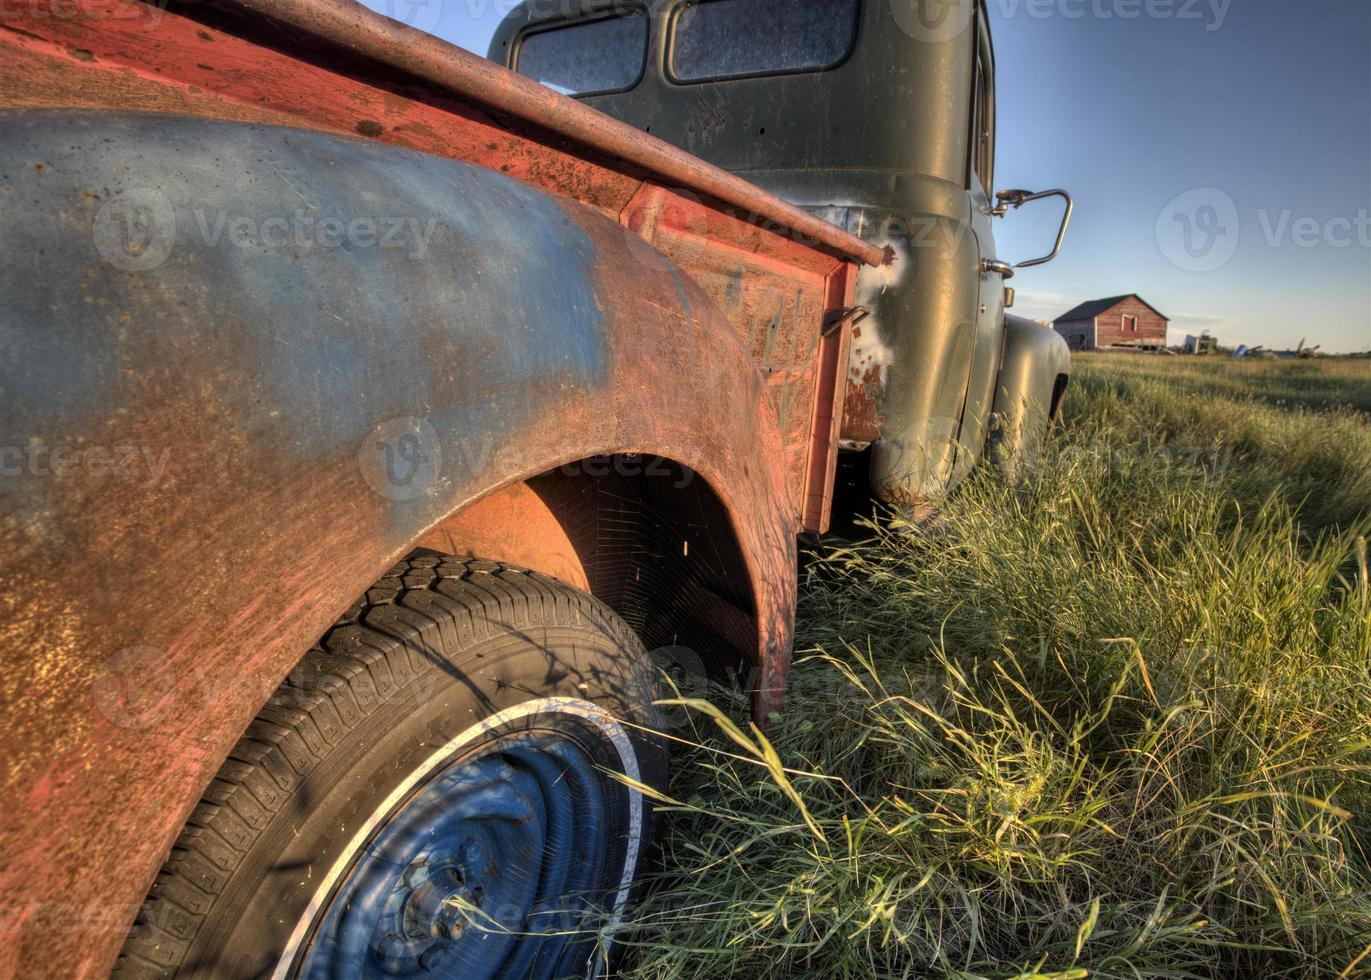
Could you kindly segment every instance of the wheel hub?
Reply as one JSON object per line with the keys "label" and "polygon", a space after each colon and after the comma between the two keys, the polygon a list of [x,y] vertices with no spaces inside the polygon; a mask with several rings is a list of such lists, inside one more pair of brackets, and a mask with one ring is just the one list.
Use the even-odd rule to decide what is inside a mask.
{"label": "wheel hub", "polygon": [[434,874],[428,875],[411,892],[404,906],[404,925],[406,936],[413,939],[457,940],[470,923],[469,914],[478,911],[482,891],[479,887],[474,891],[466,886],[459,869],[446,866]]}
{"label": "wheel hub", "polygon": [[312,945],[295,975],[309,980],[367,980],[440,974],[471,980],[522,980],[583,975],[596,947],[590,926],[603,896],[606,866],[616,846],[611,830],[627,792],[601,777],[590,754],[572,739],[556,734],[504,736],[486,753],[440,772],[380,825],[321,914]]}

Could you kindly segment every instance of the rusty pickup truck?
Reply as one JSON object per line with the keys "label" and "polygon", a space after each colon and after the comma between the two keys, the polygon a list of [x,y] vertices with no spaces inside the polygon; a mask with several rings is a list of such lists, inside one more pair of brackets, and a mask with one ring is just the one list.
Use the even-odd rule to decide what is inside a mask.
{"label": "rusty pickup truck", "polygon": [[1052,332],[1004,314],[1012,268],[994,256],[990,219],[1039,195],[991,191],[994,59],[980,2],[738,0],[532,3],[513,9],[484,59],[346,0],[7,0],[0,8],[0,478],[0,745],[0,977],[561,977],[605,974],[652,838],[652,788],[666,785],[668,759],[656,695],[661,651],[749,691],[759,724],[780,709],[789,664],[799,535],[829,528],[838,462],[868,471],[873,499],[908,507],[940,498],[982,455],[1011,474],[1032,458],[1063,395],[1069,362]]}

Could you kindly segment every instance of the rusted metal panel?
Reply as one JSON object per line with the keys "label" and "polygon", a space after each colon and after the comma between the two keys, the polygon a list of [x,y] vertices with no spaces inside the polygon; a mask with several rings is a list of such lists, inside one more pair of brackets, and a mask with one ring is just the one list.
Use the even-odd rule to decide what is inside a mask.
{"label": "rusted metal panel", "polygon": [[[846,386],[841,432],[842,442],[852,448],[863,448],[879,438],[884,419],[879,410],[883,374],[881,365],[858,366],[854,365]],[[853,328],[854,336],[862,329],[859,324]]]}
{"label": "rusted metal panel", "polygon": [[[195,798],[272,688],[301,654],[395,558],[465,504],[563,463],[613,451],[658,454],[690,467],[722,500],[746,561],[760,671],[754,703],[761,717],[777,708],[787,670],[794,599],[795,515],[769,392],[743,341],[702,287],[670,263],[644,261],[641,239],[594,211],[479,167],[315,132],[141,114],[3,113],[0,299],[0,445],[21,450],[18,464],[6,453],[0,525],[0,589],[6,617],[0,713],[4,720],[0,975],[104,974],[130,918]],[[413,230],[401,249],[268,236],[269,222],[303,208],[317,217],[438,220],[421,249]],[[405,457],[423,479],[395,482],[389,452]],[[142,220],[144,237],[130,243],[110,217]],[[136,450],[130,473],[109,462],[127,447]],[[239,222],[212,236],[218,214]],[[55,457],[77,464],[55,476]]]}
{"label": "rusted metal panel", "polygon": [[660,180],[712,198],[763,221],[770,221],[837,254],[879,265],[885,258],[880,249],[831,225],[737,177],[671,145],[446,42],[375,13],[349,0],[233,0],[233,4],[295,27],[378,62],[395,67],[506,114],[543,127],[580,145],[636,166]]}
{"label": "rusted metal panel", "polygon": [[642,176],[587,161],[585,150],[511,127],[480,106],[392,73],[388,78],[376,67],[364,78],[307,59],[308,52],[284,52],[157,7],[123,0],[83,0],[69,17],[52,17],[46,0],[18,0],[5,6],[0,18],[8,29],[0,30],[0,106],[16,108],[81,108],[149,111],[303,127],[374,140],[487,166],[615,215],[638,188]]}
{"label": "rusted metal panel", "polygon": [[731,218],[705,205],[687,191],[646,184],[620,216],[626,226],[697,281],[744,336],[753,361],[765,377],[782,436],[785,467],[791,499],[796,502],[797,529],[821,530],[826,527],[836,449],[829,446],[837,437],[830,424],[834,403],[841,401],[845,380],[849,326],[841,322],[829,337],[823,334],[826,315],[849,302],[856,282],[851,263],[838,262],[795,241],[759,228],[742,237],[732,232]]}
{"label": "rusted metal panel", "polygon": [[[0,107],[102,110],[94,113],[2,114],[4,358],[0,358],[1,449],[19,448],[24,465],[0,478],[0,579],[5,615],[5,756],[0,791],[8,817],[0,828],[0,975],[30,975],[57,962],[75,976],[103,975],[168,844],[232,743],[297,656],[396,558],[419,541],[478,544],[498,520],[534,529],[529,563],[556,564],[575,582],[577,556],[519,486],[553,466],[606,453],[657,453],[688,468],[716,494],[740,548],[750,602],[698,593],[736,645],[756,650],[755,712],[762,719],[778,708],[789,662],[796,529],[822,525],[846,333],[823,335],[825,313],[850,301],[851,261],[881,261],[881,252],[714,168],[471,56],[342,2],[153,5],[87,0],[59,19],[45,0],[16,0],[0,10]],[[320,218],[402,220],[400,246],[327,247],[320,238]],[[410,448],[424,478],[417,494],[391,481],[389,454]],[[59,479],[49,463],[54,449],[82,463]],[[135,450],[122,478],[101,458]],[[487,509],[451,517],[498,490]],[[284,217],[290,238],[267,234]]]}
{"label": "rusted metal panel", "polygon": [[[264,112],[293,117],[293,123],[382,139],[491,166],[589,202],[598,202],[606,179],[643,176],[682,187],[833,254],[876,265],[886,259],[880,249],[692,155],[455,46],[345,0],[234,0],[218,4],[190,3],[174,12],[127,0],[90,0],[75,6],[72,17],[54,17],[46,0],[21,0],[6,7],[0,40],[20,53],[3,77],[5,106],[98,106],[217,115],[241,107],[234,118],[269,121]],[[315,64],[234,36],[227,28],[242,11],[259,15],[247,25],[264,42],[271,36],[303,46],[322,44],[334,50],[314,54]],[[428,127],[438,120],[422,106],[431,106],[477,126],[438,125],[459,138],[449,143]],[[318,66],[345,54],[347,71]],[[227,12],[216,27],[197,22]],[[275,24],[262,33],[262,18]]]}
{"label": "rusted metal panel", "polygon": [[827,286],[830,318],[823,331],[817,352],[816,381],[810,430],[811,436],[803,499],[805,529],[821,533],[828,530],[847,385],[845,376],[849,365],[851,331],[861,315],[851,304],[856,288],[855,267],[846,265],[832,273]]}
{"label": "rusted metal panel", "polygon": [[[767,378],[782,430],[789,487],[798,525],[816,529],[822,519],[805,511],[821,325],[828,306],[826,280],[851,260],[885,261],[883,250],[657,140],[487,62],[346,2],[192,5],[177,10],[204,16],[207,22],[125,0],[89,0],[69,19],[48,18],[44,0],[21,0],[4,15],[22,30],[0,31],[0,45],[14,56],[0,62],[0,104],[23,107],[60,106],[175,112],[228,120],[285,123],[374,139],[490,167],[590,205],[633,229],[701,284],[750,343],[753,359]],[[265,11],[282,23],[375,60],[348,62],[347,73],[267,46],[250,29],[261,24],[224,19],[223,12],[241,7]],[[685,182],[668,188],[659,183],[664,177]],[[653,248],[644,246],[641,258],[652,262]]]}

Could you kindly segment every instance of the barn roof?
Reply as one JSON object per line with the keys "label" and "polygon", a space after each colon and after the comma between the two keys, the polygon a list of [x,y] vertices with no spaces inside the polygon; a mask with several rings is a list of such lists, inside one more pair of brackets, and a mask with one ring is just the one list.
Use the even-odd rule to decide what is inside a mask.
{"label": "barn roof", "polygon": [[1136,293],[1131,293],[1118,296],[1084,302],[1056,318],[1054,322],[1085,320],[1091,320],[1127,299],[1134,298],[1166,320],[1170,319]]}

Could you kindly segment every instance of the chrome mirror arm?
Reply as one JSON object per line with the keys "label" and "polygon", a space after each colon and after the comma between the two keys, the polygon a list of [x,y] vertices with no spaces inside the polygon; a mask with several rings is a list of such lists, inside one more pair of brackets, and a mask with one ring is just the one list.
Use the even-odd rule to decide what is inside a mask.
{"label": "chrome mirror arm", "polygon": [[1025,268],[1044,264],[1056,258],[1061,250],[1074,207],[1074,203],[1069,193],[1062,189],[1053,189],[1040,192],[1032,192],[1016,189],[999,190],[996,195],[997,205],[991,212],[995,216],[1003,217],[1010,208],[1017,209],[1028,203],[1051,197],[1061,197],[1066,205],[1052,251],[1043,257],[1024,261],[1016,264],[1014,268]]}
{"label": "chrome mirror arm", "polygon": [[1007,263],[996,259],[983,259],[980,264],[981,273],[994,273],[999,275],[1006,280],[1014,277],[1014,268]]}

